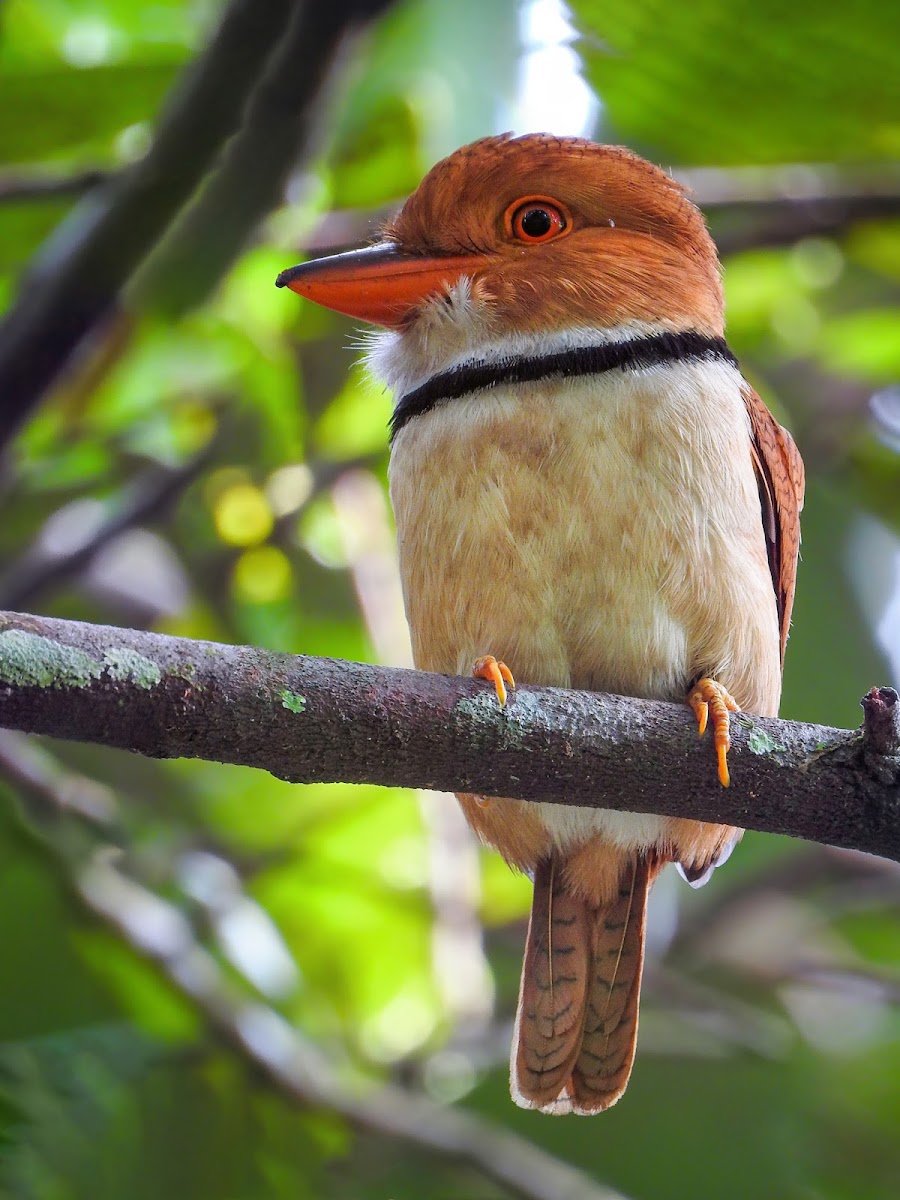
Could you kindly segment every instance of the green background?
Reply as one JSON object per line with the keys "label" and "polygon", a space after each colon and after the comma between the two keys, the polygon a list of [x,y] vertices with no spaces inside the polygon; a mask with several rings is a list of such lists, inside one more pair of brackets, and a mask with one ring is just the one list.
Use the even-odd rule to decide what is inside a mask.
{"label": "green background", "polygon": [[[900,1190],[899,873],[886,862],[753,833],[703,892],[665,877],[654,898],[638,1063],[625,1101],[600,1118],[555,1120],[515,1109],[508,1097],[505,1065],[530,885],[466,841],[446,799],[370,787],[291,787],[260,773],[198,762],[156,763],[84,746],[45,744],[59,769],[110,787],[116,808],[113,830],[48,814],[0,777],[0,1195],[38,1200],[500,1197],[508,1193],[478,1172],[385,1136],[359,1132],[325,1106],[298,1106],[276,1092],[118,931],[92,918],[76,893],[98,844],[116,843],[120,873],[181,914],[239,995],[274,1006],[323,1052],[349,1087],[389,1079],[506,1127],[629,1196],[646,1200],[892,1200]],[[0,472],[0,606],[310,654],[399,662],[404,649],[384,488],[389,399],[355,367],[355,326],[274,289],[274,277],[304,250],[359,244],[442,153],[510,124],[524,57],[534,50],[513,0],[405,0],[348,47],[317,107],[306,153],[277,207],[230,233],[219,220],[189,218],[145,259],[110,316],[20,433]],[[785,678],[784,716],[845,726],[859,724],[858,698],[875,682],[890,683],[900,661],[900,401],[882,401],[895,431],[872,418],[867,401],[900,377],[900,7],[869,0],[854,5],[580,0],[570,5],[578,61],[597,98],[593,136],[626,145],[690,178],[723,247],[730,340],[752,382],[797,438],[809,472],[799,589]],[[29,261],[54,227],[73,239],[92,194],[76,181],[86,172],[117,173],[144,153],[170,87],[208,42],[222,9],[210,0],[7,0],[0,8],[0,306],[29,293]],[[70,552],[131,504],[137,515],[83,562]],[[211,182],[204,197],[210,214],[241,212],[241,196]],[[855,195],[828,221],[802,194]],[[547,16],[532,7],[529,38]]]}

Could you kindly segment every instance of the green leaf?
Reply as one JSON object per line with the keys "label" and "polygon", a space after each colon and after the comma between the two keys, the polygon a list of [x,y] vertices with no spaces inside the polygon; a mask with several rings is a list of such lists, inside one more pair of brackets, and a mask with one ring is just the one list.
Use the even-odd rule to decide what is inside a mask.
{"label": "green leaf", "polygon": [[0,204],[0,274],[18,269],[25,264],[30,256],[64,216],[71,206],[71,201],[59,199]]}
{"label": "green leaf", "polygon": [[777,0],[696,0],[688,8],[662,0],[573,0],[571,7],[585,38],[581,45],[589,79],[601,98],[608,123],[604,139],[625,141],[653,157],[684,163],[740,164],[799,161],[868,161],[894,157],[900,149],[900,75],[896,68],[896,47],[900,39],[900,6],[865,0],[853,6],[852,20],[842,7],[808,2],[785,4]]}
{"label": "green leaf", "polygon": [[25,71],[13,71],[0,75],[0,111],[7,116],[0,124],[0,161],[19,163],[63,157],[88,146],[108,150],[111,139],[125,127],[153,118],[181,63],[170,61],[81,68],[59,67]]}
{"label": "green leaf", "polygon": [[819,346],[821,360],[827,369],[835,373],[857,375],[873,382],[892,382],[900,371],[900,340],[897,335],[900,328],[900,308],[894,307],[859,311],[832,319],[823,325]]}

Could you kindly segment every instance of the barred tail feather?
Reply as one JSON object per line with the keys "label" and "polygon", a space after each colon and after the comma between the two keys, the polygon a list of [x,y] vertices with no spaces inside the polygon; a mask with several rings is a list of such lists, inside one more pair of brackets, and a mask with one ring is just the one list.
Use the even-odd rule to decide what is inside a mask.
{"label": "barred tail feather", "polygon": [[554,1114],[600,1112],[614,1104],[625,1090],[633,1063],[638,1027],[638,1007],[643,959],[647,896],[660,864],[642,855],[624,862],[616,897],[598,906],[566,890],[565,863],[554,856],[542,862],[535,873],[535,891],[527,940],[511,1064],[511,1091],[516,1104]]}

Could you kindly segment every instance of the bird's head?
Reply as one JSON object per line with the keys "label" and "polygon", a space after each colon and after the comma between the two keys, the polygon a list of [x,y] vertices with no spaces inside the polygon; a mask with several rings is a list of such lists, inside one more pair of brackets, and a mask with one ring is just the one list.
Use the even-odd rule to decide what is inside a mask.
{"label": "bird's head", "polygon": [[723,332],[723,301],[717,255],[702,216],[682,187],[658,168],[622,147],[600,145],[584,139],[538,135],[489,137],[458,150],[434,166],[374,246],[310,262],[283,272],[277,282],[317,303],[394,331],[389,343],[393,352],[401,347],[425,372],[514,337],[541,338],[571,330],[615,330],[630,326],[696,331],[715,338]]}

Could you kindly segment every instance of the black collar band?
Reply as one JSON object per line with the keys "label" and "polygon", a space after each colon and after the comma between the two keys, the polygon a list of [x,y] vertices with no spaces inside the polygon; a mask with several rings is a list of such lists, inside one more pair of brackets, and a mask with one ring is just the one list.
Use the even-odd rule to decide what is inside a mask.
{"label": "black collar band", "polygon": [[508,383],[532,382],[551,377],[572,378],[618,370],[640,369],[668,363],[691,361],[720,361],[737,367],[737,361],[723,338],[715,338],[690,330],[685,332],[656,334],[621,342],[614,342],[565,350],[536,357],[511,357],[489,363],[481,362],[466,364],[436,375],[419,387],[401,396],[391,417],[390,434],[392,443],[403,427],[413,419],[449,402],[477,391]]}

